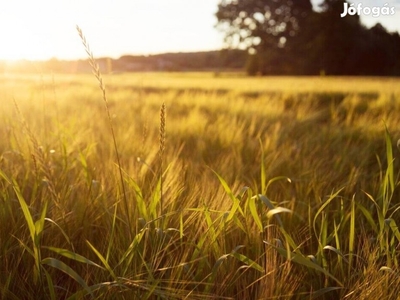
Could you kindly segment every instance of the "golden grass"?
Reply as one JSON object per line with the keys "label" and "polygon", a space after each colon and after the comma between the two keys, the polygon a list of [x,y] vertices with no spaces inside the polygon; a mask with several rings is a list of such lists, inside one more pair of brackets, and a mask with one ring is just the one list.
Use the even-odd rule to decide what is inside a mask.
{"label": "golden grass", "polygon": [[[294,78],[287,77],[251,78],[230,75],[215,77],[210,73],[147,73],[102,75],[103,89],[99,90],[96,79],[89,75],[1,76],[0,135],[1,194],[0,221],[2,226],[0,252],[2,273],[10,276],[0,280],[1,297],[33,299],[39,293],[57,298],[80,297],[87,292],[99,299],[149,298],[190,299],[305,299],[319,295],[326,298],[367,299],[370,295],[390,299],[400,287],[397,274],[390,286],[385,271],[398,273],[397,246],[399,242],[392,220],[398,220],[398,150],[393,148],[393,163],[387,150],[389,137],[385,138],[385,124],[394,142],[400,136],[400,80],[389,78]],[[48,202],[45,221],[39,222],[40,244],[32,242],[27,224],[11,182],[12,178],[18,186],[33,223],[43,219],[44,204]],[[34,282],[31,271],[34,264],[39,271],[38,282]],[[63,262],[72,269],[63,273],[58,261]],[[33,259],[29,252],[31,248],[42,255]],[[51,199],[56,196],[61,205],[51,205]],[[107,90],[107,107],[105,111],[103,91]],[[65,257],[74,253],[81,255],[81,259]],[[113,135],[120,157],[116,159]],[[265,192],[265,188],[268,201],[256,195]],[[127,186],[124,193],[121,188],[121,180]],[[278,176],[286,176],[291,180],[279,180]],[[15,111],[14,98],[20,112]],[[110,134],[110,122],[115,130]],[[71,270],[75,270],[84,283]]]}

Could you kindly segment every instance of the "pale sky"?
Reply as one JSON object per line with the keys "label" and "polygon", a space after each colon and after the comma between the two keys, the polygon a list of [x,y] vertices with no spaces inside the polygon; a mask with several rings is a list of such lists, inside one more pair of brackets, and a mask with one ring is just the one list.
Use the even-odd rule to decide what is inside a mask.
{"label": "pale sky", "polygon": [[367,26],[367,27],[371,27],[377,23],[381,23],[389,32],[394,32],[396,31],[400,33],[400,0],[348,0],[348,2],[358,4],[356,3],[361,3],[365,7],[367,6],[371,8],[375,6],[380,7],[384,6],[387,2],[389,8],[394,7],[395,9],[395,15],[391,16],[381,16],[378,18],[372,16],[372,15],[368,16],[362,15],[360,16],[361,22]]}
{"label": "pale sky", "polygon": [[[219,0],[116,0],[112,1],[98,0],[1,0],[0,5],[0,59],[18,59],[43,60],[55,57],[59,59],[69,59],[86,58],[86,54],[76,30],[76,25],[81,27],[93,52],[96,57],[106,56],[115,58],[129,54],[150,54],[168,52],[183,52],[213,50],[223,48],[223,35],[214,27],[216,23],[215,14]],[[365,5],[376,6],[381,6],[386,3],[397,8],[396,15],[392,17],[370,18],[364,19],[370,25],[379,20],[385,26],[391,30],[400,30],[400,0],[375,1],[371,0],[364,0]]]}

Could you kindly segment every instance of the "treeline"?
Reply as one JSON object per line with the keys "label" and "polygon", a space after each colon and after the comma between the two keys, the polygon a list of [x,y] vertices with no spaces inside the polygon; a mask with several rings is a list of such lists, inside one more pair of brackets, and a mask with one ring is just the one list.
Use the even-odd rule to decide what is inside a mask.
{"label": "treeline", "polygon": [[[215,72],[222,71],[241,71],[244,67],[248,56],[246,51],[242,50],[219,50],[213,51],[186,53],[169,53],[145,56],[124,55],[118,59],[102,58],[96,59],[103,73],[141,72],[146,71],[168,71],[172,72],[189,71],[211,71]],[[0,73],[36,73],[40,72],[69,73],[88,73],[92,71],[88,60],[64,61],[65,60],[50,59],[52,60],[38,62],[24,61],[12,62],[0,61]]]}
{"label": "treeline", "polygon": [[[341,0],[324,0],[318,12],[313,9],[310,0],[276,0],[272,1],[266,0],[260,1],[239,0],[235,1],[222,1],[218,8],[217,17],[222,30],[226,32],[226,41],[233,47],[247,48],[251,52],[245,68],[249,74],[274,75],[316,75],[320,74],[335,75],[359,75],[400,76],[400,37],[398,32],[389,33],[380,23],[369,29],[361,24],[358,13],[354,14],[358,7]],[[394,7],[389,8],[387,3],[384,9],[376,7],[383,14],[395,14]],[[352,7],[353,14],[341,17],[346,7]],[[361,11],[369,12],[365,8]]]}
{"label": "treeline", "polygon": [[335,24],[323,28],[312,40],[307,42],[307,47],[304,49],[294,47],[285,49],[279,49],[273,48],[268,51],[262,52],[249,56],[246,66],[246,71],[251,75],[259,74],[266,75],[326,75],[381,76],[400,76],[400,37],[398,33],[389,33],[380,23],[369,29],[362,26],[355,26],[351,28],[343,26],[345,24]]}
{"label": "treeline", "polygon": [[118,69],[123,69],[132,71],[139,70],[150,70],[173,71],[207,71],[230,70],[237,70],[243,68],[247,57],[246,51],[240,50],[222,50],[220,51],[194,52],[188,53],[170,53],[148,56],[124,56],[114,63],[115,67]]}

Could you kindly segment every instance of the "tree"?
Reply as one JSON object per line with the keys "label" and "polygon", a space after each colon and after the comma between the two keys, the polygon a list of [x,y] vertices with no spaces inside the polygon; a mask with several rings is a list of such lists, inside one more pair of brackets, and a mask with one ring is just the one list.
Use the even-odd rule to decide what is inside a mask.
{"label": "tree", "polygon": [[254,61],[257,61],[259,72],[263,74],[274,73],[284,73],[293,71],[294,66],[288,69],[289,64],[282,60],[283,56],[290,61],[295,47],[298,56],[302,55],[303,50],[301,46],[297,41],[303,28],[307,28],[306,24],[310,20],[313,13],[311,2],[308,0],[222,0],[218,7],[218,11],[216,15],[218,19],[220,29],[225,32],[227,44],[231,46],[246,49],[253,55],[249,64],[254,72]]}
{"label": "tree", "polygon": [[371,43],[368,43],[368,48],[361,54],[365,57],[365,61],[368,61],[368,74],[381,75],[400,75],[399,62],[398,54],[400,53],[400,46],[399,48],[400,39],[398,34],[392,34],[388,33],[386,29],[379,23],[378,23],[369,30],[369,34],[368,39]]}
{"label": "tree", "polygon": [[359,34],[362,35],[362,28],[358,15],[342,17],[340,15],[343,11],[345,0],[325,0],[321,5],[322,11],[317,15],[318,31],[315,31],[314,50],[316,54],[314,64],[319,70],[329,75],[339,75],[344,72],[352,75],[354,67],[354,58],[358,42]]}
{"label": "tree", "polygon": [[320,6],[319,12],[313,11],[310,0],[221,0],[216,15],[219,23],[218,27],[225,32],[227,44],[232,47],[246,49],[250,54],[246,67],[249,75],[264,74],[316,75],[323,73],[329,75],[400,75],[400,37],[398,33],[388,33],[384,27],[379,24],[370,29],[363,26],[358,15],[349,15],[341,17],[346,0],[324,0]]}
{"label": "tree", "polygon": [[340,15],[343,11],[345,0],[325,0],[322,5],[322,11],[318,16],[318,22],[320,30],[316,34],[316,38],[313,43],[316,54],[314,64],[329,75],[377,75],[382,76],[395,75],[399,75],[400,71],[398,67],[399,60],[398,55],[400,52],[398,34],[391,34],[379,23],[370,29],[362,25],[358,15],[351,15],[341,18]]}

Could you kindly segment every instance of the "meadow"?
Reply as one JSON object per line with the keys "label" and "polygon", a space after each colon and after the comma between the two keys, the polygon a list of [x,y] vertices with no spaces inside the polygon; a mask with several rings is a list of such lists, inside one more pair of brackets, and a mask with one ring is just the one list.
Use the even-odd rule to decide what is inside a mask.
{"label": "meadow", "polygon": [[240,74],[187,73],[83,74],[39,74],[33,75],[0,74],[0,259],[0,299],[396,299],[400,292],[399,255],[399,152],[397,141],[400,137],[400,79],[388,78],[316,77],[246,77]]}

